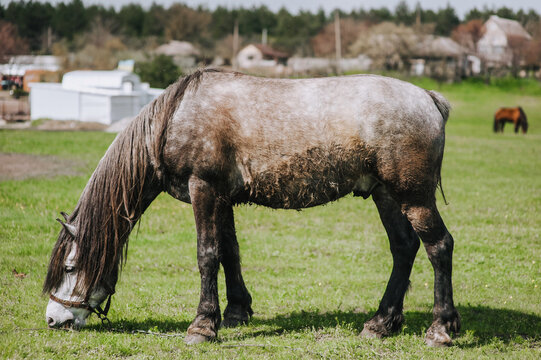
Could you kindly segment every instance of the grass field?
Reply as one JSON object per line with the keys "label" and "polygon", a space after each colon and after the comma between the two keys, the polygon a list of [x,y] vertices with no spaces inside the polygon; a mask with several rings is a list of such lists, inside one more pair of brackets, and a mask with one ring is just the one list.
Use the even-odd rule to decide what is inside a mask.
{"label": "grass field", "polygon": [[[443,184],[449,205],[438,202],[443,218],[455,239],[454,274],[455,302],[462,316],[462,331],[451,348],[435,349],[424,346],[424,333],[431,321],[433,271],[423,248],[419,251],[411,279],[413,285],[405,300],[405,325],[398,335],[381,340],[359,338],[364,322],[376,311],[392,266],[386,236],[372,201],[349,196],[330,205],[298,212],[243,206],[236,209],[237,228],[246,283],[253,297],[254,316],[250,325],[220,331],[219,342],[188,347],[177,337],[112,332],[93,317],[82,332],[44,330],[47,298],[40,295],[49,256],[61,226],[53,220],[63,211],[71,212],[89,176],[114,137],[110,134],[86,132],[0,131],[0,152],[51,155],[79,164],[79,176],[0,181],[0,358],[108,359],[113,358],[418,358],[495,358],[540,359],[541,351],[541,87],[536,82],[501,82],[492,87],[474,83],[440,86],[427,80],[417,81],[423,87],[437,89],[447,96],[454,108],[447,126],[447,141],[443,167]],[[162,194],[145,213],[138,230],[132,234],[128,261],[116,290],[110,315],[113,328],[183,335],[196,312],[199,294],[194,223],[191,207]],[[512,134],[509,124],[504,135],[492,133],[492,115],[499,106],[513,106],[521,104],[529,116],[530,130],[526,136]],[[219,281],[222,311],[225,307],[225,286],[222,272]],[[24,279],[13,276],[12,270],[28,274]]]}

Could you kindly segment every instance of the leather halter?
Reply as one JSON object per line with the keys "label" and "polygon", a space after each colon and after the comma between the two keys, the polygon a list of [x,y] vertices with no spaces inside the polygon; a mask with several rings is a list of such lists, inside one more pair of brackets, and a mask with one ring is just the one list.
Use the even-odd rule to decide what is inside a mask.
{"label": "leather halter", "polygon": [[71,307],[76,308],[82,308],[87,310],[92,311],[92,308],[88,302],[84,301],[80,301],[76,302],[77,301],[64,300],[57,297],[52,294],[50,294],[50,299],[56,302],[61,304],[66,307],[71,308]]}
{"label": "leather halter", "polygon": [[68,308],[80,308],[85,309],[93,313],[95,313],[102,322],[103,323],[107,322],[110,323],[109,319],[107,317],[108,312],[110,308],[111,300],[114,293],[114,289],[107,295],[108,299],[104,309],[99,304],[95,307],[92,307],[87,300],[80,301],[76,301],[64,300],[57,297],[50,293],[50,299]]}

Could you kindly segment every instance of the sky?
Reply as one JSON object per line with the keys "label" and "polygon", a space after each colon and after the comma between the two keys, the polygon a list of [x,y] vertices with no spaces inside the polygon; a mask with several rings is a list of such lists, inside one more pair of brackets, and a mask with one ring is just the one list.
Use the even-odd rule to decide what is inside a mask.
{"label": "sky", "polygon": [[[86,4],[101,4],[107,6],[114,6],[119,9],[122,5],[130,3],[139,3],[144,7],[148,7],[154,2],[161,4],[167,7],[175,2],[181,2],[191,6],[195,6],[202,5],[208,8],[213,9],[219,5],[231,8],[243,7],[248,8],[254,6],[265,5],[271,10],[276,11],[284,5],[291,13],[297,13],[300,9],[305,10],[316,11],[321,7],[328,13],[337,8],[346,11],[362,8],[366,9],[377,8],[384,6],[393,11],[400,0],[322,0],[179,0],[82,0]],[[517,10],[522,9],[526,11],[533,8],[537,13],[541,13],[541,0],[423,0],[405,0],[412,10],[418,2],[423,9],[430,9],[437,10],[441,8],[445,8],[449,2],[456,11],[458,16],[461,18],[474,7],[481,9],[486,5],[489,8],[498,8],[505,6]],[[72,0],[49,0],[48,3],[68,2]],[[11,0],[0,0],[4,6]],[[42,2],[47,2],[47,0],[38,0]]]}

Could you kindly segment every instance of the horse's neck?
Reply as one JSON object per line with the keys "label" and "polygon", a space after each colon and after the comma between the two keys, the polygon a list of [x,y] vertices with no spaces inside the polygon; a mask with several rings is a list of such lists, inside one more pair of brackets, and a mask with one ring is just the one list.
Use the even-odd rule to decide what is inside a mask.
{"label": "horse's neck", "polygon": [[80,200],[78,206],[80,218],[78,222],[92,222],[95,229],[104,228],[108,236],[121,237],[126,237],[144,212],[161,191],[161,182],[155,170],[147,144],[146,135],[140,123],[141,119],[136,119],[123,133],[119,134],[109,148],[97,167],[88,183]]}

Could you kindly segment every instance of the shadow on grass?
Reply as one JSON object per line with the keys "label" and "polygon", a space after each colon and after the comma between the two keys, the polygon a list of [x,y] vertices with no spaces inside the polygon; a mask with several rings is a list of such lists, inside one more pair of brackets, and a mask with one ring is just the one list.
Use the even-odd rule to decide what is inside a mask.
{"label": "shadow on grass", "polygon": [[[541,341],[541,316],[508,309],[497,309],[484,306],[458,306],[462,321],[461,335],[467,333],[473,335],[474,341],[463,344],[459,347],[473,347],[487,344],[493,342],[495,338],[507,344],[519,338]],[[362,331],[364,322],[370,318],[372,314],[341,311],[323,313],[303,311],[277,315],[273,318],[263,319],[254,316],[249,326],[242,328],[242,333],[238,335],[238,340],[263,336],[275,336],[287,333],[303,331],[309,329],[319,329],[334,328],[338,326],[351,329],[359,333]],[[111,328],[120,329],[127,332],[138,330],[168,333],[177,333],[186,331],[190,323],[189,321],[177,321],[173,319],[157,319],[149,318],[143,321],[121,320],[111,322]],[[431,312],[405,311],[405,326],[400,333],[423,337],[426,330],[432,322],[432,316]],[[112,331],[105,326],[96,324],[88,327],[88,330],[103,332]],[[460,334],[454,338],[460,338]]]}
{"label": "shadow on grass", "polygon": [[90,324],[82,330],[86,330],[100,332],[124,332],[128,333],[138,331],[147,331],[166,334],[171,333],[185,332],[190,324],[190,321],[179,321],[172,318],[170,319],[158,319],[148,318],[142,321],[126,319],[118,320],[114,319],[108,324]]}

